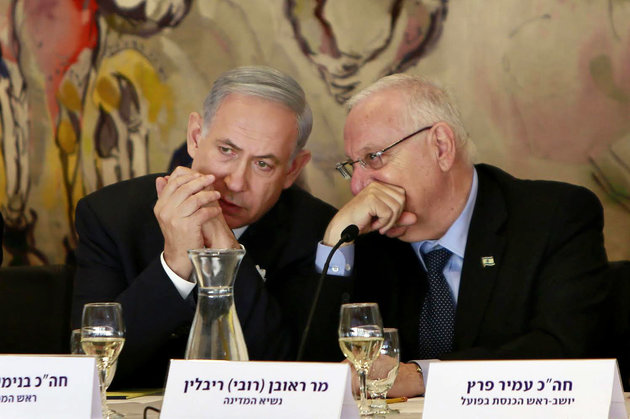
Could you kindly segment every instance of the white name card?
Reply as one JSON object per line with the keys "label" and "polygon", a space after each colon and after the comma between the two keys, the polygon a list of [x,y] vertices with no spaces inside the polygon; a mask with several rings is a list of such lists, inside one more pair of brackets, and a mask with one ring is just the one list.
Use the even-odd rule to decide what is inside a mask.
{"label": "white name card", "polygon": [[0,355],[0,417],[5,418],[101,418],[100,393],[95,358],[86,356]]}
{"label": "white name card", "polygon": [[628,418],[616,359],[601,359],[596,360],[539,360],[517,361],[450,361],[431,363],[426,389],[423,419],[452,417],[465,418],[561,418]]}
{"label": "white name card", "polygon": [[161,418],[261,418],[359,418],[358,408],[352,396],[350,366],[345,363],[251,362],[224,361],[210,360],[171,360],[161,414]]}

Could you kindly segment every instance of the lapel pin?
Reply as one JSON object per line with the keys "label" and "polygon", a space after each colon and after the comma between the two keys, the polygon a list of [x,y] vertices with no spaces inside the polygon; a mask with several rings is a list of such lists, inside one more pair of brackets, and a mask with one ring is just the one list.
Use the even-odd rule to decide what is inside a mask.
{"label": "lapel pin", "polygon": [[266,281],[266,269],[262,268],[258,265],[255,265],[255,267],[263,280],[264,281]]}
{"label": "lapel pin", "polygon": [[495,266],[495,262],[493,256],[484,256],[486,257],[481,257],[481,261],[483,268]]}

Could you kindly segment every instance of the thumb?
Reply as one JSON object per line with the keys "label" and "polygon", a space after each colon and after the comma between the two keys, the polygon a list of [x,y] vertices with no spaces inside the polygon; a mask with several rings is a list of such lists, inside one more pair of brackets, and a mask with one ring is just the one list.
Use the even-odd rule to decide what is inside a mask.
{"label": "thumb", "polygon": [[396,223],[396,226],[410,226],[416,223],[417,221],[417,217],[414,213],[407,211],[403,211]]}

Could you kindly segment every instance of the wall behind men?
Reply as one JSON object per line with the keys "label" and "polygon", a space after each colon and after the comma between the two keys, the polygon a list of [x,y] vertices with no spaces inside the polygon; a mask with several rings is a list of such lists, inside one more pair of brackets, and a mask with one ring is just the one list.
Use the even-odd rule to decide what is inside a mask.
{"label": "wall behind men", "polygon": [[350,199],[349,187],[334,171],[334,163],[342,159],[343,104],[350,95],[385,74],[400,72],[419,74],[438,80],[454,94],[477,150],[477,160],[497,165],[520,177],[554,179],[584,185],[597,193],[604,206],[606,245],[611,259],[630,258],[630,37],[630,1],[618,0],[505,0],[494,2],[467,0],[125,0],[0,0],[0,110],[1,114],[0,209],[6,220],[4,264],[60,263],[67,259],[77,242],[72,220],[77,199],[105,185],[142,174],[166,170],[173,152],[184,142],[188,112],[199,110],[212,81],[224,70],[247,64],[268,64],[292,75],[304,87],[315,113],[315,126],[308,146],[314,157],[304,177],[312,193],[338,206]]}

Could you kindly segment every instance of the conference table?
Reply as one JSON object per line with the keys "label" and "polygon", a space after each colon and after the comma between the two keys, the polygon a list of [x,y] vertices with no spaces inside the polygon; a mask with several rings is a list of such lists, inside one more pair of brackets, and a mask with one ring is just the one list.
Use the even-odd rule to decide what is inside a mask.
{"label": "conference table", "polygon": [[[163,399],[161,395],[144,396],[126,400],[109,400],[108,403],[112,409],[125,414],[125,418],[143,418],[144,409],[148,406],[159,409]],[[398,410],[401,413],[394,416],[389,416],[393,419],[400,419],[421,418],[424,404],[424,397],[417,397],[401,403],[396,403],[390,404],[391,408]],[[630,413],[630,393],[624,393],[626,409]],[[158,413],[154,411],[148,411],[146,417],[149,419],[160,417]]]}
{"label": "conference table", "polygon": [[[109,407],[118,412],[125,414],[125,418],[143,418],[144,409],[148,406],[159,409],[162,403],[162,396],[144,396],[126,400],[108,400]],[[420,418],[424,403],[424,397],[417,397],[401,403],[393,403],[388,406],[401,412],[395,416],[396,419]],[[147,419],[158,418],[159,413],[152,411],[147,411]]]}

